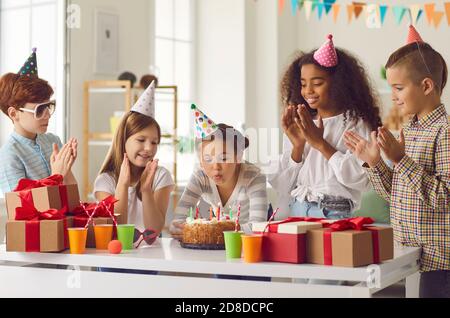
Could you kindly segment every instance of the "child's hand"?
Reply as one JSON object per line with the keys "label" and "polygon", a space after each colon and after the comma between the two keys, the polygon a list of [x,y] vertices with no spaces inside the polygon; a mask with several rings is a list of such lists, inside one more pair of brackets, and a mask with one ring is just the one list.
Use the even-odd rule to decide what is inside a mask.
{"label": "child's hand", "polygon": [[78,141],[76,138],[71,138],[71,140],[69,142],[71,146],[72,152],[72,156],[74,157],[74,161],[76,161],[77,157],[77,153]]}
{"label": "child's hand", "polygon": [[68,143],[63,146],[60,151],[57,144],[53,144],[53,152],[50,158],[50,163],[51,169],[52,174],[60,174],[65,178],[70,171],[74,162],[74,158],[72,154],[72,149]]}
{"label": "child's hand", "polygon": [[371,142],[369,142],[360,136],[356,133],[352,131],[347,131],[344,136],[345,142],[346,147],[359,159],[365,162],[372,168],[376,166],[381,160],[380,149],[377,143],[377,134],[375,131],[371,133]]}
{"label": "child's hand", "polygon": [[306,141],[314,148],[318,149],[322,146],[325,141],[323,137],[324,131],[323,121],[321,117],[319,117],[319,127],[315,124],[306,106],[302,105],[297,111],[299,118],[300,119],[296,118],[295,121],[297,126],[300,130]]}
{"label": "child's hand", "polygon": [[140,181],[141,183],[141,192],[144,193],[144,192],[149,193],[153,193],[153,185],[154,179],[158,165],[159,160],[155,159],[154,161],[148,162],[144,171],[142,174]]}
{"label": "child's hand", "polygon": [[282,127],[285,133],[295,148],[296,147],[302,147],[306,142],[300,130],[295,122],[296,115],[296,111],[297,107],[290,105],[284,111],[282,118]]}
{"label": "child's hand", "polygon": [[387,158],[391,161],[396,165],[404,158],[405,154],[405,140],[403,130],[401,130],[399,139],[397,140],[389,130],[384,127],[380,127],[378,131],[378,144],[381,149]]}
{"label": "child's hand", "polygon": [[185,224],[182,220],[173,220],[171,223],[169,230],[173,238],[180,240],[182,240],[183,235],[183,231]]}
{"label": "child's hand", "polygon": [[126,188],[128,191],[128,187],[130,187],[131,181],[131,174],[129,160],[126,153],[125,152],[124,157],[124,158],[122,163],[118,180],[118,184],[119,188],[120,186]]}

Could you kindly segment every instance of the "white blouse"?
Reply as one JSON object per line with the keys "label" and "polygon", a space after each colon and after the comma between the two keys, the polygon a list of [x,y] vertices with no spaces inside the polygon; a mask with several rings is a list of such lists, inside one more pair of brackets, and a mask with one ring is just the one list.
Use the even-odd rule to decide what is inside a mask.
{"label": "white blouse", "polygon": [[371,131],[368,125],[360,119],[357,123],[348,117],[344,123],[344,113],[330,118],[323,119],[324,127],[324,139],[338,151],[328,160],[317,150],[306,144],[301,163],[296,163],[291,158],[293,146],[287,136],[283,136],[283,152],[278,161],[272,162],[271,170],[268,176],[268,181],[277,192],[279,199],[278,206],[280,210],[277,219],[287,217],[290,211],[289,204],[295,200],[302,201],[307,200],[311,202],[318,202],[319,197],[324,194],[346,198],[353,201],[355,210],[360,208],[362,193],[370,189],[370,182],[362,166],[363,162],[356,158],[346,147],[344,141],[344,132],[349,131],[354,131],[369,141]]}
{"label": "white blouse", "polygon": [[[128,192],[128,224],[134,224],[136,228],[142,231],[145,230],[143,215],[143,206],[142,202],[137,195],[136,188],[134,187],[129,187]],[[116,182],[113,176],[108,173],[103,173],[96,178],[94,185],[94,194],[97,192],[105,192],[114,195],[116,190]],[[173,186],[174,182],[170,173],[165,167],[158,167],[156,171],[152,188],[154,192],[155,192],[169,186]]]}

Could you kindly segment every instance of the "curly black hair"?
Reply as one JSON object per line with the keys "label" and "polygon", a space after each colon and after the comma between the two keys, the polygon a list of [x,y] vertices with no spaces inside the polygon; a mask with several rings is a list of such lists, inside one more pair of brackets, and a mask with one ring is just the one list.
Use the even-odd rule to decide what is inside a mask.
{"label": "curly black hair", "polygon": [[378,98],[374,91],[364,68],[357,58],[350,53],[342,49],[336,48],[339,63],[337,66],[329,68],[321,66],[314,58],[315,49],[308,53],[301,52],[297,53],[293,61],[289,66],[282,79],[281,86],[281,94],[284,107],[291,105],[306,105],[312,114],[316,115],[317,112],[310,108],[308,104],[301,94],[301,70],[303,65],[312,64],[325,71],[330,75],[330,90],[329,94],[330,98],[339,108],[343,110],[345,120],[347,120],[347,115],[356,122],[360,119],[369,124],[371,129],[375,130],[382,125]]}

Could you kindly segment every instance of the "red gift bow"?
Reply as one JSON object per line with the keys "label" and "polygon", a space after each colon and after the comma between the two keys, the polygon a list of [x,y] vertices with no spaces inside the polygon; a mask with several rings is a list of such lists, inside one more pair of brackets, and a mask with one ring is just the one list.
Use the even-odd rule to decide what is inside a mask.
{"label": "red gift bow", "polygon": [[22,207],[17,207],[16,212],[15,221],[26,221],[25,226],[25,238],[26,246],[25,248],[26,252],[40,252],[40,221],[45,220],[64,220],[64,243],[67,247],[67,223],[65,218],[66,208],[60,210],[52,209],[44,212],[40,212],[28,201],[24,200],[25,205]]}
{"label": "red gift bow", "polygon": [[[59,186],[59,191],[61,203],[61,206],[69,209],[68,202],[67,188],[63,184],[63,179],[64,179],[62,175],[53,175],[47,178],[39,180],[23,179],[20,180],[14,192],[20,192],[24,194],[29,191],[36,188],[54,186]],[[29,193],[25,196],[21,196],[22,204],[23,206],[25,201],[29,201],[27,202],[33,203],[33,199],[31,193]]]}
{"label": "red gift bow", "polygon": [[373,224],[375,219],[364,217],[357,217],[353,218],[340,220],[330,224],[325,224],[324,227],[330,230],[325,231],[323,235],[324,255],[324,265],[333,265],[332,258],[332,233],[337,231],[356,230],[358,231],[367,230],[371,231],[372,236],[373,248],[373,258],[375,264],[380,262],[379,251],[379,242],[378,231],[369,227],[365,227],[365,225]]}
{"label": "red gift bow", "polygon": [[14,192],[24,191],[42,187],[54,186],[58,186],[63,184],[63,176],[61,175],[53,175],[49,177],[44,179],[39,180],[23,179],[20,180]]}

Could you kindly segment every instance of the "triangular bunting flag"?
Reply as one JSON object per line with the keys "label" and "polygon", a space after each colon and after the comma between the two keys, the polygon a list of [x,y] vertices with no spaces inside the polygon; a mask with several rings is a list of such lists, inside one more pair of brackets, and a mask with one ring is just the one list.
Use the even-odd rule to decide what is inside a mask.
{"label": "triangular bunting flag", "polygon": [[377,4],[368,4],[366,7],[366,16],[367,14],[366,22],[366,26],[371,29],[380,28],[381,28],[381,22],[380,22],[378,6]]}
{"label": "triangular bunting flag", "polygon": [[354,7],[355,19],[358,19],[360,15],[363,11],[366,4],[365,3],[357,2],[353,2]]}
{"label": "triangular bunting flag", "polygon": [[340,10],[341,7],[340,4],[333,4],[332,9],[333,7],[333,20],[335,24],[337,21],[337,20]]}
{"label": "triangular bunting flag", "polygon": [[420,5],[416,4],[415,5],[411,5],[410,8],[411,20],[411,24],[416,24],[418,21],[422,13],[422,10]]}
{"label": "triangular bunting flag", "polygon": [[293,14],[295,17],[298,8],[298,4],[297,0],[291,0],[292,15]]}
{"label": "triangular bunting flag", "polygon": [[445,5],[445,9],[447,17],[448,25],[450,25],[450,2],[446,2]]}
{"label": "triangular bunting flag", "polygon": [[335,0],[323,0],[325,8],[326,13],[328,16],[328,14],[331,10],[333,6],[333,4],[337,1]]}
{"label": "triangular bunting flag", "polygon": [[403,6],[394,6],[393,8],[393,12],[397,23],[398,25],[401,24],[403,18],[406,11],[405,7]]}
{"label": "triangular bunting flag", "polygon": [[309,21],[312,9],[312,5],[313,5],[312,1],[304,1],[305,16],[307,21]]}
{"label": "triangular bunting flag", "polygon": [[317,5],[318,19],[320,20],[322,17],[324,9],[324,4],[322,3],[318,3]]}
{"label": "triangular bunting flag", "polygon": [[278,0],[278,6],[279,14],[281,15],[283,11],[285,3],[285,0]]}
{"label": "triangular bunting flag", "polygon": [[435,28],[438,28],[441,22],[444,15],[444,12],[440,11],[435,11],[434,14],[433,25],[434,23]]}
{"label": "triangular bunting flag", "polygon": [[350,23],[351,22],[353,17],[354,11],[355,8],[353,4],[349,4],[348,6],[347,4],[347,9],[348,23]]}
{"label": "triangular bunting flag", "polygon": [[426,15],[428,23],[430,24],[434,21],[434,17],[435,5],[434,3],[424,4],[424,8]]}
{"label": "triangular bunting flag", "polygon": [[386,5],[380,5],[379,8],[380,16],[380,20],[381,24],[383,24],[386,16],[386,14],[388,10],[388,6]]}

